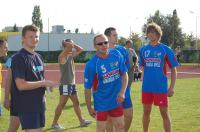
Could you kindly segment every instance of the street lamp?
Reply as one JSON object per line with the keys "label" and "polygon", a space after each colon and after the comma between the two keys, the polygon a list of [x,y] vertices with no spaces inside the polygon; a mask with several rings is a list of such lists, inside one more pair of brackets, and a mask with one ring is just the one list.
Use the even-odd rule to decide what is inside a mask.
{"label": "street lamp", "polygon": [[197,51],[197,38],[198,40],[197,31],[197,20],[198,16],[195,12],[191,11],[189,11],[190,13],[195,15],[196,17],[196,47],[195,47]]}

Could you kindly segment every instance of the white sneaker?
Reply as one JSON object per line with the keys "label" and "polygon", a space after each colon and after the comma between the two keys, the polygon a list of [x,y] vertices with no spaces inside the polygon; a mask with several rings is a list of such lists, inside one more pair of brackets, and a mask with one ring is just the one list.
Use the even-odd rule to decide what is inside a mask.
{"label": "white sneaker", "polygon": [[92,123],[92,121],[88,120],[84,120],[81,124],[80,122],[80,127],[83,127],[88,125]]}
{"label": "white sneaker", "polygon": [[61,130],[65,129],[65,128],[58,124],[55,124],[51,126],[52,129],[57,130]]}

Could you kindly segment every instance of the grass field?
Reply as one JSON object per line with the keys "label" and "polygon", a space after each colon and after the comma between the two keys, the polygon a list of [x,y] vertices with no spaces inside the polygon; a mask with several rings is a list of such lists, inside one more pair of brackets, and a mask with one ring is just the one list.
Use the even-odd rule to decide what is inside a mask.
{"label": "grass field", "polygon": [[[170,107],[169,107],[172,120],[172,127],[174,132],[200,132],[200,95],[199,97],[200,89],[200,78],[195,79],[178,79],[176,84],[175,93],[174,97],[170,98]],[[95,132],[96,126],[95,120],[89,116],[85,103],[83,93],[83,85],[78,85],[80,101],[82,110],[82,113],[84,117],[93,121],[93,123],[87,127],[80,128],[78,120],[74,113],[71,101],[67,103],[60,118],[59,123],[66,128],[64,131],[71,132]],[[140,102],[141,98],[140,96],[141,92],[140,93],[141,82],[135,82],[132,87],[132,98],[134,102],[134,117],[130,132],[142,132],[142,107]],[[46,95],[47,99],[46,122],[46,126],[43,130],[47,132],[51,132],[54,131],[50,129],[51,123],[54,115],[54,111],[56,106],[58,102],[58,90],[54,88],[54,92]],[[162,124],[162,120],[157,107],[153,107],[151,115],[151,119],[149,132],[163,132]],[[3,115],[0,119],[0,132],[6,132],[8,126],[9,120],[9,112],[3,109]]]}

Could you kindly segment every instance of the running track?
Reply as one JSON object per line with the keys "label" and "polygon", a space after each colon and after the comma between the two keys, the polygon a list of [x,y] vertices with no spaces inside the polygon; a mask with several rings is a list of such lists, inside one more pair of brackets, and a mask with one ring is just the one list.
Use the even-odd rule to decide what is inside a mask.
{"label": "running track", "polygon": [[[178,76],[177,76],[179,79],[184,78],[200,78],[200,66],[181,66],[177,68],[178,74]],[[58,82],[59,82],[60,74],[58,65],[54,64],[53,65],[49,65],[45,66],[45,75],[46,79],[52,80]],[[78,64],[80,65],[76,65],[76,74],[75,72],[76,79],[76,83],[79,84],[83,84],[83,80],[84,70],[85,65],[83,64]],[[3,77],[3,88],[4,86],[5,79],[6,77],[6,70],[7,69],[3,68],[3,73],[2,71]]]}

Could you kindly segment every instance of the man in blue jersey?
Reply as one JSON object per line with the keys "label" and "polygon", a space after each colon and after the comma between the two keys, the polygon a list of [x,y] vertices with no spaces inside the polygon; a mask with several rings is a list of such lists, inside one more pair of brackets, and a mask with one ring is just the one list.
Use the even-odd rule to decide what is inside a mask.
{"label": "man in blue jersey", "polygon": [[13,96],[12,97],[11,104],[13,104],[13,107],[18,114],[19,119],[22,127],[27,132],[41,132],[43,127],[45,126],[45,98],[44,96],[46,87],[53,87],[57,84],[49,80],[45,80],[44,75],[44,66],[42,56],[35,52],[35,48],[37,47],[39,39],[39,30],[36,26],[32,25],[27,25],[23,28],[22,33],[22,42],[23,48],[15,54],[12,58],[11,65],[12,75],[11,94],[15,95]]}
{"label": "man in blue jersey", "polygon": [[[126,66],[129,71],[130,67],[130,66],[128,54],[127,50],[123,46],[117,45],[118,41],[118,35],[116,29],[114,27],[110,27],[106,29],[104,33],[107,37],[110,45],[109,46],[110,49],[114,49],[118,50],[123,57],[124,61],[124,66]],[[122,104],[123,105],[124,117],[125,123],[124,132],[128,132],[129,128],[130,128],[133,116],[133,107],[131,98],[130,93],[130,86],[127,86],[125,94],[125,99]],[[112,123],[113,122],[109,121],[107,127],[107,131],[112,132],[113,130]]]}
{"label": "man in blue jersey", "polygon": [[[85,98],[87,106],[89,113],[91,116],[96,118],[97,122],[97,132],[101,132],[105,131],[106,127],[107,118],[109,115],[111,119],[115,128],[116,132],[124,132],[124,122],[123,109],[121,105],[121,104],[124,100],[125,89],[126,89],[128,81],[127,74],[127,69],[128,68],[124,67],[124,62],[123,58],[118,51],[113,49],[109,50],[109,44],[107,39],[105,35],[101,34],[94,37],[94,46],[96,50],[96,55],[93,56],[87,63],[85,69],[84,80],[85,94]],[[91,96],[91,88],[92,90],[93,97],[94,103],[94,108],[92,107]]]}
{"label": "man in blue jersey", "polygon": [[[150,41],[148,45],[143,46],[140,50],[139,61],[139,65],[143,67],[144,73],[142,87],[142,92],[143,114],[143,131],[145,132],[149,131],[148,130],[150,119],[150,115],[152,107],[153,102],[155,106],[159,106],[160,111],[163,121],[163,125],[165,132],[171,132],[171,128],[170,117],[168,111],[168,100],[167,96],[169,97],[173,96],[174,92],[174,88],[176,79],[176,66],[178,66],[178,63],[172,49],[165,45],[160,42],[162,35],[162,31],[160,27],[160,26],[155,23],[150,23],[147,28],[146,34]],[[171,70],[171,82],[168,89],[167,78],[167,64]]]}

